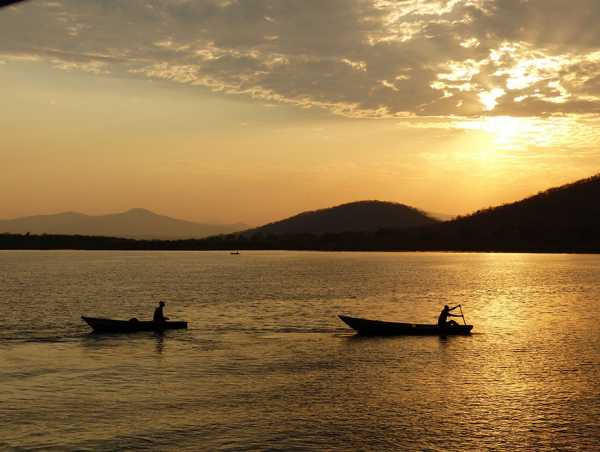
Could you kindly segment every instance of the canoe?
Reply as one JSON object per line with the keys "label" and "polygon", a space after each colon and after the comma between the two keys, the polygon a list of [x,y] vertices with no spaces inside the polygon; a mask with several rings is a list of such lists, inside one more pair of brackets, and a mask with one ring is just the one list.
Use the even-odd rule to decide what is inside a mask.
{"label": "canoe", "polygon": [[360,334],[365,335],[436,335],[440,336],[455,335],[469,335],[474,325],[459,325],[444,327],[440,327],[436,324],[420,324],[391,322],[376,320],[371,320],[339,315],[340,319]]}
{"label": "canoe", "polygon": [[142,331],[162,331],[170,329],[187,329],[187,322],[183,321],[167,321],[163,322],[145,321],[138,321],[137,319],[125,320],[118,320],[101,318],[97,318],[82,316],[82,319],[96,332],[125,332],[123,333]]}

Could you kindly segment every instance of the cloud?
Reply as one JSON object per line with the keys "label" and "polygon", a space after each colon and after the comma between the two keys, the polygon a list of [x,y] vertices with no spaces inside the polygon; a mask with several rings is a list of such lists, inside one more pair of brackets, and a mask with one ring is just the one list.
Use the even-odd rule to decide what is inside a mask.
{"label": "cloud", "polygon": [[10,62],[16,58],[43,58],[60,69],[168,80],[231,94],[242,94],[274,102],[322,108],[351,117],[462,116],[497,115],[544,116],[572,114],[599,114],[600,107],[600,4],[597,0],[330,0],[202,0],[56,0],[51,2],[39,0],[1,11],[0,26],[5,37],[0,43],[0,59]]}

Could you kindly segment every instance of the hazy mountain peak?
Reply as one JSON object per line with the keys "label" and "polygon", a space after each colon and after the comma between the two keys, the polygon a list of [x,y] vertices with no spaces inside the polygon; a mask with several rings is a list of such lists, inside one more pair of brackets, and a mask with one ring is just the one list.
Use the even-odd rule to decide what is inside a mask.
{"label": "hazy mountain peak", "polygon": [[144,208],[132,208],[120,214],[121,215],[135,216],[158,217],[163,216]]}
{"label": "hazy mountain peak", "polygon": [[147,209],[141,208],[133,208],[124,212],[104,215],[96,215],[92,216],[74,212],[64,212],[59,214],[31,216],[7,220],[0,220],[0,232],[14,233],[61,234],[92,235],[137,238],[177,239],[190,238],[201,238],[206,236],[236,232],[247,228],[248,226],[241,223],[231,225],[211,224],[204,224],[172,218],[167,216],[157,214]]}

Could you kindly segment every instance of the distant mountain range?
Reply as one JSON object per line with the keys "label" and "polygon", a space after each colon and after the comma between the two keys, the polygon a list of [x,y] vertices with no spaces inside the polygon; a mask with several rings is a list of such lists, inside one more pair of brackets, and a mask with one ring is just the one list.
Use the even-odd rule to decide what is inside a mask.
{"label": "distant mountain range", "polygon": [[[600,252],[600,174],[590,178],[545,191],[517,202],[483,210],[450,221],[440,222],[414,208],[398,204],[375,201],[363,201],[301,214],[257,228],[236,233],[216,235],[202,239],[170,241],[149,241],[90,237],[22,235],[0,234],[0,249],[150,249],[211,250],[240,249],[329,250],[393,250],[551,252]],[[100,235],[122,235],[104,229]],[[136,211],[143,216],[152,213]],[[0,224],[0,231],[7,229]]]}
{"label": "distant mountain range", "polygon": [[273,234],[277,235],[292,234],[314,234],[339,233],[351,231],[358,232],[376,231],[383,228],[402,228],[427,225],[436,223],[439,221],[415,208],[397,203],[378,201],[358,201],[318,210],[304,212],[286,219],[268,224],[245,232],[253,234]]}
{"label": "distant mountain range", "polygon": [[216,224],[204,224],[181,220],[157,214],[145,209],[135,208],[122,213],[92,216],[74,212],[69,212],[50,215],[43,215],[24,217],[8,220],[0,220],[0,233],[13,233],[86,235],[120,237],[142,239],[184,239],[201,238],[218,234],[230,233],[246,229],[248,225],[241,223],[220,225]]}

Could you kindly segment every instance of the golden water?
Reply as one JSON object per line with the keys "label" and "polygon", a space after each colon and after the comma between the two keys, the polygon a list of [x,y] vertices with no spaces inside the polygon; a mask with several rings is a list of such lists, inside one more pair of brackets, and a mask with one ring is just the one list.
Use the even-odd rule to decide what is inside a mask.
{"label": "golden water", "polygon": [[[0,449],[83,450],[528,450],[592,450],[600,448],[600,256],[503,254],[242,252],[238,257],[225,252],[58,252],[0,252]],[[358,338],[337,319],[337,314],[433,324],[442,305],[462,303],[466,320],[475,325],[471,337]],[[191,322],[189,331],[92,336],[79,318],[81,314],[119,318],[150,317],[158,300],[167,300],[166,315]]]}

